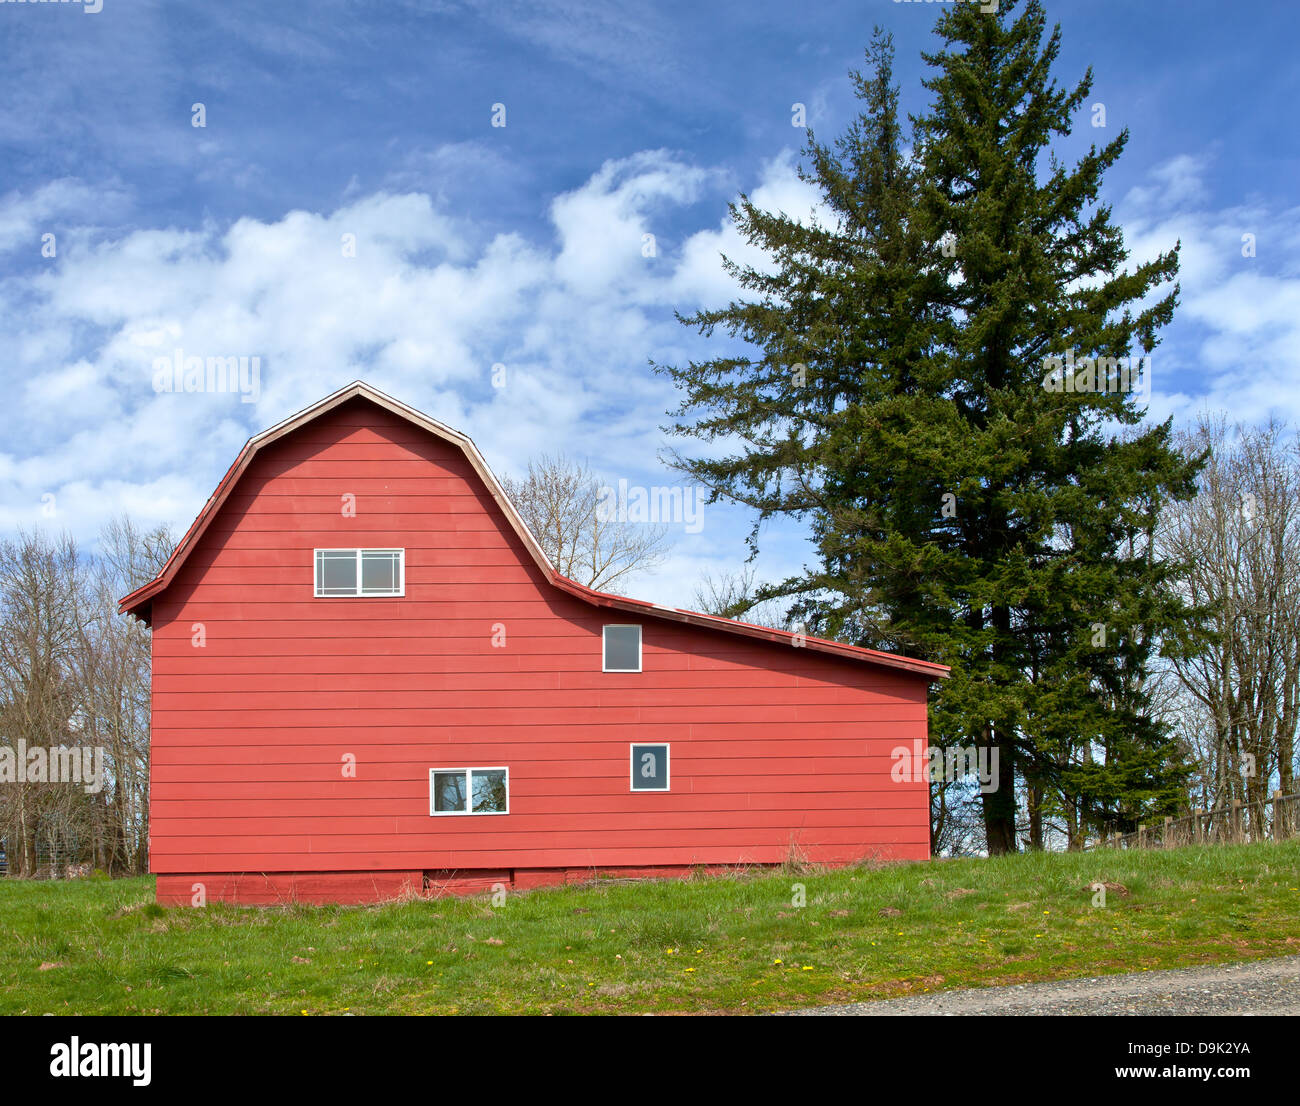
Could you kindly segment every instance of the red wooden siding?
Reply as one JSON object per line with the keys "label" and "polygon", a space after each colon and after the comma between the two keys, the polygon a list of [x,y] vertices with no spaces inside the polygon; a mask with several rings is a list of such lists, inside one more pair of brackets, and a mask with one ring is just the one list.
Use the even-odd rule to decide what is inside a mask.
{"label": "red wooden siding", "polygon": [[[824,862],[928,856],[928,786],[891,781],[891,749],[926,739],[926,676],[670,621],[600,609],[551,585],[460,449],[363,398],[349,401],[259,451],[153,608],[154,658],[151,859],[162,899],[190,901],[190,883],[212,873],[208,895],[256,902],[318,892],[310,873],[345,873],[331,897],[377,897],[366,888],[411,886],[415,874],[456,872],[474,882],[504,871],[521,887],[596,868],[656,869],[780,862],[793,853]],[[313,548],[405,548],[405,597],[314,599]],[[503,766],[510,769],[509,815],[429,817],[429,768]],[[629,743],[671,743],[671,792],[629,792]],[[643,625],[643,672],[602,673],[601,629],[612,622]],[[342,515],[343,495],[356,496],[356,518]],[[342,776],[343,755],[356,757],[356,778]],[[251,884],[238,873],[284,873]],[[506,628],[506,647],[491,644],[498,623]],[[192,645],[195,623],[203,624],[205,647]]]}

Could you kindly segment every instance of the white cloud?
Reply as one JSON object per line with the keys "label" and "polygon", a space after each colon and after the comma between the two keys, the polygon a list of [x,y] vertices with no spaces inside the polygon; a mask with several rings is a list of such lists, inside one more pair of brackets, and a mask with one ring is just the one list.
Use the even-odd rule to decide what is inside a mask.
{"label": "white cloud", "polygon": [[[741,295],[743,290],[718,263],[720,254],[738,265],[753,267],[761,272],[768,267],[768,258],[760,249],[742,239],[730,216],[725,215],[717,228],[697,232],[686,241],[679,266],[669,289],[671,302],[696,301],[708,306],[722,306]],[[816,217],[826,224],[830,218],[815,188],[798,177],[794,151],[786,150],[762,167],[759,184],[749,195],[753,203],[762,210],[783,212],[791,218],[806,223]]]}
{"label": "white cloud", "polygon": [[[666,151],[648,151],[617,161],[608,161],[579,189],[555,198],[550,211],[562,247],[555,261],[555,274],[573,292],[590,298],[608,298],[611,292],[629,293],[646,284],[648,252],[652,245],[656,256],[659,248],[650,216],[664,207],[692,204],[715,174],[676,162]],[[655,237],[653,244],[646,239],[646,234]]]}
{"label": "white cloud", "polygon": [[1217,209],[1208,206],[1203,178],[1210,168],[1207,159],[1183,156],[1155,169],[1150,183],[1132,189],[1116,209],[1134,260],[1146,260],[1180,242],[1180,304],[1163,346],[1154,354],[1156,370],[1152,416],[1189,421],[1202,410],[1225,411],[1231,421],[1258,422],[1273,416],[1300,423],[1300,207],[1277,210],[1255,200]]}
{"label": "white cloud", "polygon": [[1157,166],[1148,173],[1149,183],[1133,187],[1124,199],[1130,208],[1144,208],[1150,210],[1165,210],[1181,208],[1202,203],[1209,194],[1203,179],[1209,165],[1209,158],[1205,155],[1184,155],[1175,157]]}
{"label": "white cloud", "polygon": [[94,188],[74,178],[61,178],[49,182],[28,195],[13,191],[0,199],[0,253],[25,248],[35,257],[41,256],[43,234],[54,233],[56,250],[66,228],[83,226],[92,212],[101,218],[120,212],[125,196],[117,187]]}

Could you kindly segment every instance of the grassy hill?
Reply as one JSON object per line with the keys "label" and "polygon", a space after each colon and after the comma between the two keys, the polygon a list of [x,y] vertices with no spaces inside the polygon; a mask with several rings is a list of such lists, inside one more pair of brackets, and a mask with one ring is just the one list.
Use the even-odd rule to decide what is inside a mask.
{"label": "grassy hill", "polygon": [[[488,898],[399,901],[381,906],[165,909],[152,903],[152,879],[37,884],[0,879],[0,1014],[235,1013],[258,1014],[756,1012],[925,991],[1244,960],[1300,951],[1300,840],[1278,844],[1079,854],[1047,854],[673,881],[609,882],[512,895],[497,909]],[[1104,905],[1093,905],[1096,883],[1108,884]]]}

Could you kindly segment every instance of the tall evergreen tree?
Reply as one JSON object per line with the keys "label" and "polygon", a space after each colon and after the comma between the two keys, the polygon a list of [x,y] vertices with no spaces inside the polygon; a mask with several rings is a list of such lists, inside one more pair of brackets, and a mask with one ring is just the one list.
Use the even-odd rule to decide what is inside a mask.
{"label": "tall evergreen tree", "polygon": [[936,693],[931,739],[939,744],[971,743],[997,751],[999,781],[983,801],[988,849],[995,854],[1016,849],[1017,781],[1036,799],[1050,794],[1091,824],[1130,820],[1172,803],[1181,773],[1165,735],[1150,722],[1142,689],[1146,666],[1172,611],[1157,586],[1171,570],[1151,556],[1148,539],[1165,502],[1190,495],[1195,469],[1169,444],[1170,425],[1136,429],[1145,414],[1131,390],[1096,390],[1096,360],[1151,353],[1175,306],[1177,288],[1148,304],[1147,296],[1177,275],[1177,249],[1129,269],[1121,233],[1098,198],[1103,174],[1123,152],[1127,131],[1067,168],[1050,151],[1089,96],[1091,72],[1067,93],[1050,76],[1060,47],[1059,27],[1046,38],[1041,3],[1003,3],[996,15],[958,4],[936,23],[943,49],[926,57],[932,105],[914,124],[914,151],[904,156],[889,36],[877,32],[868,51],[869,74],[851,74],[863,111],[833,148],[808,138],[806,179],[818,187],[828,218],[810,225],[759,209],[743,196],[731,211],[739,231],[771,260],[767,269],[727,264],[752,298],[682,319],[708,336],[719,326],[759,352],[666,368],[685,394],[672,430],[705,441],[741,439],[740,452],[676,461],[720,496],[757,509],[753,545],[763,519],[783,515],[809,521],[820,563],[755,597],[788,596],[816,632],[949,663],[954,673]]}

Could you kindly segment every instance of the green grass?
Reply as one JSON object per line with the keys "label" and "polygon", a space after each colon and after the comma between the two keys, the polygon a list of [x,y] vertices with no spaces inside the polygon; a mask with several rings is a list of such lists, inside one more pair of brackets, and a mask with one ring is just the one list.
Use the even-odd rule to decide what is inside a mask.
{"label": "green grass", "polygon": [[[589,885],[513,894],[497,909],[488,898],[417,900],[368,907],[162,908],[154,904],[151,879],[42,884],[0,879],[0,1013],[134,1014],[181,1013],[263,1014],[756,1012],[955,988],[1216,963],[1300,952],[1300,840],[1279,844],[1084,854],[1046,854],[808,872]],[[1112,883],[1105,907],[1093,907],[1091,883]],[[795,883],[806,887],[806,906],[792,906]]]}

